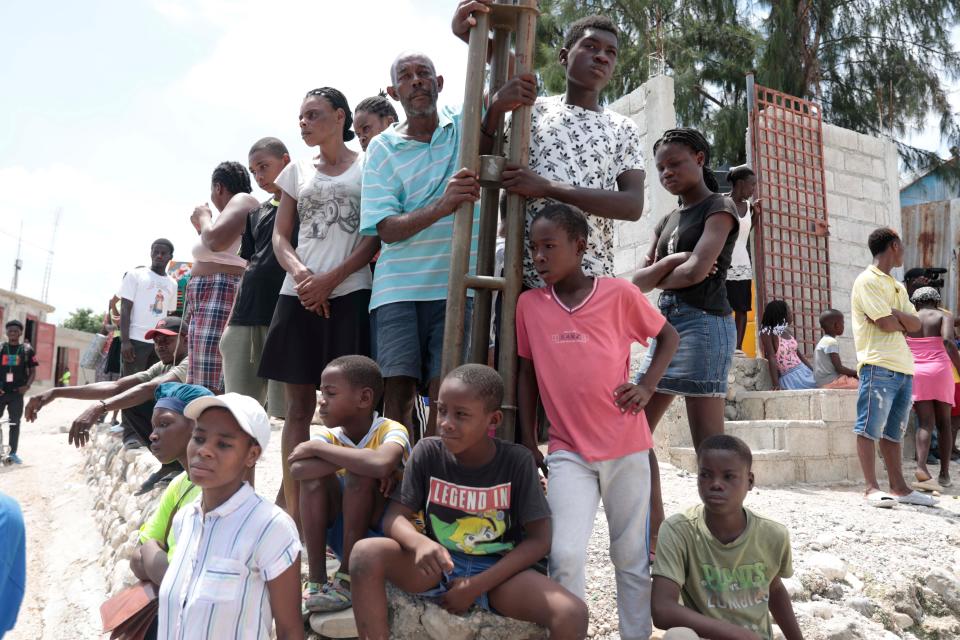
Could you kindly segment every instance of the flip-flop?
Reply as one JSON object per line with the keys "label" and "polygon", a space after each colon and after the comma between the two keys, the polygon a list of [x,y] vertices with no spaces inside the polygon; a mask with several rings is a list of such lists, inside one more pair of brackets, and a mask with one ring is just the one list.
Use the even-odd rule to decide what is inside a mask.
{"label": "flip-flop", "polygon": [[911,487],[917,491],[928,492],[938,491],[942,488],[940,484],[932,478],[924,481],[916,481],[911,483]]}
{"label": "flip-flop", "polygon": [[899,496],[895,499],[900,503],[914,505],[932,507],[937,504],[937,500],[933,497],[917,491],[913,491],[905,496]]}
{"label": "flip-flop", "polygon": [[952,486],[952,480],[949,478],[944,479],[940,478],[938,478],[937,483],[942,487],[948,487]]}
{"label": "flip-flop", "polygon": [[865,495],[865,501],[871,506],[879,508],[891,508],[896,504],[897,500],[895,497],[887,493],[880,491],[875,491]]}

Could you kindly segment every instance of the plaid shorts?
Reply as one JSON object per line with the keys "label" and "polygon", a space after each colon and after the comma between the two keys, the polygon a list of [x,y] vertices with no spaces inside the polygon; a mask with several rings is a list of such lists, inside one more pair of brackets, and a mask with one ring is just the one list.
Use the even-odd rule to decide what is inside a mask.
{"label": "plaid shorts", "polygon": [[240,275],[218,273],[191,277],[187,286],[186,297],[186,304],[189,310],[188,344],[189,356],[189,366],[187,383],[201,385],[216,393],[223,392],[222,358],[219,348],[220,339],[229,319],[234,301],[239,288]]}

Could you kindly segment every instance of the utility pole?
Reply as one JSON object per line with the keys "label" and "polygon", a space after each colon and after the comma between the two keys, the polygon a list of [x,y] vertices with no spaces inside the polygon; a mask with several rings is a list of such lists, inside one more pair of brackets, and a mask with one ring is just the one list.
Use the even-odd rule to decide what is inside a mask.
{"label": "utility pole", "polygon": [[18,287],[18,279],[19,273],[22,268],[22,263],[21,254],[22,244],[23,222],[21,218],[20,227],[20,231],[18,237],[17,252],[14,266],[14,270],[11,288],[11,292],[16,292]]}
{"label": "utility pole", "polygon": [[54,253],[54,248],[56,236],[62,213],[62,208],[57,208],[54,215],[54,221],[50,244],[43,282],[41,299],[44,303],[48,302],[49,288],[51,278]]}

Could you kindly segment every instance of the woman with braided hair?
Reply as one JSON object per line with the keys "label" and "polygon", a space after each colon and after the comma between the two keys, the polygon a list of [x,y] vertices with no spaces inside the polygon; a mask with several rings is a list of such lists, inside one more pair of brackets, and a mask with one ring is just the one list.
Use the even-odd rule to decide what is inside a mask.
{"label": "woman with braided hair", "polygon": [[[684,396],[694,448],[709,436],[723,433],[727,378],[736,342],[736,330],[725,288],[725,280],[738,234],[738,215],[735,203],[729,198],[717,193],[719,189],[715,176],[709,168],[710,146],[702,134],[692,128],[669,129],[653,146],[660,183],[671,193],[679,197],[680,206],[657,224],[642,268],[634,274],[633,282],[645,292],[660,288],[659,309],[681,336],[676,354],[644,408],[652,432],[675,396]],[[651,549],[655,549],[657,531],[664,517],[656,457],[651,455]],[[653,340],[640,372],[645,372],[657,347]]]}
{"label": "woman with braided hair", "polygon": [[220,213],[215,222],[208,204],[196,207],[190,219],[199,236],[199,242],[193,249],[193,265],[186,291],[184,313],[188,320],[189,364],[187,383],[203,386],[218,394],[223,392],[223,369],[219,343],[229,318],[247,262],[238,255],[248,212],[260,205],[252,193],[248,170],[238,162],[221,162],[212,174],[210,199]]}
{"label": "woman with braided hair", "polygon": [[[960,369],[960,357],[955,342],[955,335],[951,314],[940,308],[941,298],[939,291],[933,287],[926,286],[915,289],[910,300],[917,310],[921,323],[920,331],[907,333],[906,340],[912,354],[915,368],[912,387],[913,405],[917,418],[915,438],[916,442],[917,464],[915,489],[926,490],[938,490],[951,485],[949,467],[953,438],[950,415],[955,399],[955,388],[953,380],[953,367]],[[927,457],[930,449],[934,425],[937,429],[940,466],[937,482],[933,482],[932,476],[927,466]]]}
{"label": "woman with braided hair", "polygon": [[[309,438],[310,423],[316,408],[316,391],[327,363],[343,355],[370,355],[370,323],[368,309],[372,279],[369,263],[379,247],[379,238],[359,236],[360,202],[364,154],[349,149],[344,142],[354,139],[352,112],[345,96],[336,88],[324,87],[306,92],[299,111],[300,135],[306,145],[317,148],[317,155],[289,163],[273,182],[282,190],[274,228],[273,244],[276,257],[286,273],[261,356],[259,377],[284,383],[287,406],[281,440],[284,497],[287,511],[299,524],[299,483],[290,475],[288,457],[296,446]],[[300,219],[296,248],[290,241],[296,219]]]}

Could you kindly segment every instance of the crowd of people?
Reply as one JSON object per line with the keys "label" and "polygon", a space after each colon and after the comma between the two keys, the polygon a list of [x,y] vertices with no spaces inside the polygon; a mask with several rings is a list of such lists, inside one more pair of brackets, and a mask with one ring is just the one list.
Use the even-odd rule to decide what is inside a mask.
{"label": "crowd of people", "polygon": [[[505,166],[502,189],[526,198],[524,286],[517,308],[519,443],[496,439],[504,390],[500,374],[484,364],[465,364],[441,379],[440,366],[454,210],[480,198],[478,175],[457,165],[463,127],[461,109],[436,105],[444,81],[432,60],[420,53],[400,53],[389,67],[389,88],[351,108],[345,95],[331,87],[309,90],[299,106],[299,135],[317,154],[295,161],[277,137],[253,143],[246,164],[223,162],[212,173],[210,207],[198,206],[189,219],[199,235],[179,316],[177,282],[164,273],[175,247],[162,237],[151,246],[151,266],[130,270],[122,280],[119,312],[107,312],[122,371],[89,385],[53,388],[28,399],[27,420],[58,397],[95,400],[71,425],[69,443],[84,446],[94,425],[119,409],[124,447],[148,446],[161,465],[139,492],[164,486],[158,509],[145,524],[130,567],[159,593],[153,632],[158,638],[304,638],[303,613],[353,609],[361,639],[389,638],[386,581],[459,614],[474,606],[547,627],[551,638],[585,638],[588,626],[586,554],[599,504],[604,504],[616,577],[620,638],[649,638],[654,623],[672,638],[771,639],[773,620],[788,640],[802,638],[783,580],[793,574],[788,530],[742,504],[754,484],[750,447],[723,432],[729,369],[745,334],[752,272],[746,245],[757,210],[750,204],[756,179],[748,166],[731,171],[732,194],[720,195],[705,137],[693,129],[669,129],[653,146],[660,186],[679,198],[680,206],[657,223],[645,261],[630,280],[613,278],[613,220],[637,221],[643,209],[644,164],[637,125],[604,107],[600,97],[616,66],[620,33],[612,20],[596,15],[568,25],[559,59],[566,72],[566,92],[538,98],[535,76],[521,73],[487,99],[481,135],[487,145],[493,129],[520,106],[532,106],[530,166]],[[903,247],[893,230],[879,229],[868,240],[875,262],[856,280],[852,314],[858,369],[842,365],[836,339],[844,330],[843,313],[825,310],[813,367],[798,349],[786,303],[772,301],[763,312],[762,344],[776,388],[860,388],[856,436],[871,505],[934,504],[931,498],[908,487],[900,471],[900,444],[911,402],[917,401],[918,451],[928,452],[934,423],[939,428],[940,484],[946,484],[951,442],[946,384],[920,372],[942,367],[954,322],[925,287],[912,292],[918,313],[889,271],[902,265]],[[683,397],[698,461],[700,504],[667,518],[664,511],[652,433],[675,397]],[[270,440],[270,417],[281,418],[282,486],[276,498],[257,495],[253,470]],[[452,20],[453,34],[464,40],[487,1],[462,0]],[[877,440],[890,478],[890,492],[880,491],[873,465]],[[637,341],[650,347],[638,373],[630,374],[630,346]],[[250,175],[270,197],[262,203],[253,198]],[[549,424],[546,455],[541,450],[543,424]],[[656,308],[643,293],[662,290]],[[16,347],[16,327],[8,327],[8,343]],[[328,579],[329,556],[340,560]],[[315,412],[324,424],[310,433]],[[954,346],[946,362],[960,365]],[[346,145],[358,136],[361,152]]]}

